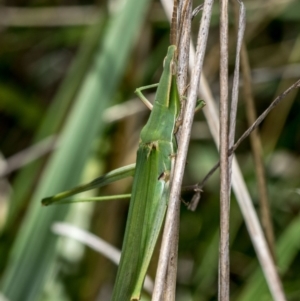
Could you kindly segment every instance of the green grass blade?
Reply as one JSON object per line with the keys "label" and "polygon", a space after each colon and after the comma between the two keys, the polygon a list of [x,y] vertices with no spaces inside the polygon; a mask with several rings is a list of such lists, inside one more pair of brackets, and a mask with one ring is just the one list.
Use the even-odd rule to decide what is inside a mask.
{"label": "green grass blade", "polygon": [[[101,26],[103,22],[97,22],[97,24],[88,29],[77,55],[59,89],[53,100],[40,128],[38,130],[34,139],[35,143],[46,137],[57,133],[59,128],[62,124],[68,109],[71,105],[82,81],[87,71],[96,50],[102,31]],[[14,191],[6,223],[6,228],[9,229],[13,224],[15,220],[23,209],[24,203],[30,194],[41,168],[43,160],[37,160],[24,168],[17,176],[13,184]]]}
{"label": "green grass blade", "polygon": [[52,264],[55,258],[55,250],[57,238],[50,232],[50,227],[53,221],[63,220],[69,208],[58,207],[42,209],[40,205],[40,199],[77,184],[92,144],[102,125],[101,114],[108,105],[114,94],[127,62],[128,56],[134,40],[142,22],[147,8],[148,0],[135,1],[129,0],[108,26],[104,40],[102,41],[93,65],[86,77],[77,99],[76,104],[72,110],[63,131],[61,138],[61,147],[52,157],[46,168],[38,188],[34,194],[32,203],[21,230],[18,234],[10,259],[1,284],[2,293],[10,300],[34,301],[38,299],[42,291]]}
{"label": "green grass blade", "polygon": [[[284,232],[279,239],[277,243],[277,248],[278,264],[277,262],[279,272],[283,275],[288,269],[299,251],[300,245],[300,240],[294,237],[299,237],[300,217],[298,216],[289,226]],[[266,281],[262,272],[259,267],[252,275],[244,289],[236,300],[240,301],[261,300],[271,300],[272,298],[269,290],[267,286]]]}

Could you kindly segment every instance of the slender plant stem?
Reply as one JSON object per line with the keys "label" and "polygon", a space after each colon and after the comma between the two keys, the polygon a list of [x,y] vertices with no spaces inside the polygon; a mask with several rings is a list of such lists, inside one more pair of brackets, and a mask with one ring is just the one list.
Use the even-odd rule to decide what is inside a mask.
{"label": "slender plant stem", "polygon": [[[242,46],[245,29],[245,8],[243,2],[239,1],[234,1],[236,8],[239,2],[239,11],[240,12],[236,11],[236,17],[238,26],[237,27],[237,42],[236,51],[235,66],[233,84],[232,92],[230,116],[229,139],[229,148],[233,148],[235,137],[236,123],[236,119],[238,103],[239,81],[240,58],[240,54]],[[230,182],[229,186],[231,186],[232,162],[233,158],[233,154],[229,154],[229,182]]]}
{"label": "slender plant stem", "polygon": [[228,0],[222,0],[220,3],[220,109],[219,113],[220,117],[220,233],[219,256],[219,278],[218,301],[229,301],[229,218],[230,214],[229,183],[228,140]]}
{"label": "slender plant stem", "polygon": [[[178,22],[179,26],[177,26],[178,34],[177,40],[178,50],[177,82],[178,86],[179,94],[181,97],[181,102],[184,103],[185,96],[188,79],[189,55],[190,38],[191,28],[192,0],[185,0],[180,2],[178,14]],[[174,226],[172,229],[172,238],[168,262],[168,270],[166,277],[164,292],[164,300],[175,300],[176,290],[177,269],[178,247],[179,236],[180,214],[180,202],[176,202],[174,211],[175,215],[173,216],[174,220]],[[179,136],[180,138],[181,129],[180,127],[177,134],[177,140]]]}
{"label": "slender plant stem", "polygon": [[185,167],[186,159],[190,137],[193,118],[197,97],[198,87],[203,64],[211,15],[213,0],[206,0],[204,6],[198,38],[198,43],[195,66],[192,75],[190,92],[187,99],[186,107],[183,118],[182,131],[179,143],[178,152],[175,165],[174,174],[170,195],[170,199],[166,218],[159,260],[159,264],[160,268],[157,272],[154,291],[152,299],[156,301],[162,300],[162,296],[158,288],[164,285],[168,265],[168,261],[165,260],[170,252],[170,243],[172,240],[172,229],[174,226],[174,217],[177,206],[175,204],[180,201],[181,186]]}

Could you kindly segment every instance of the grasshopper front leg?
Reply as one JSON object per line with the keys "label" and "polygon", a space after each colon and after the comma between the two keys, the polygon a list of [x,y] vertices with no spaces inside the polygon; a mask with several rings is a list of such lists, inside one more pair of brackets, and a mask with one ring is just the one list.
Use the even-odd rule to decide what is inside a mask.
{"label": "grasshopper front leg", "polygon": [[144,86],[141,87],[136,89],[135,92],[137,95],[150,110],[152,110],[153,106],[151,102],[145,97],[141,91],[148,89],[154,88],[158,87],[159,83],[158,83],[156,84],[155,84]]}

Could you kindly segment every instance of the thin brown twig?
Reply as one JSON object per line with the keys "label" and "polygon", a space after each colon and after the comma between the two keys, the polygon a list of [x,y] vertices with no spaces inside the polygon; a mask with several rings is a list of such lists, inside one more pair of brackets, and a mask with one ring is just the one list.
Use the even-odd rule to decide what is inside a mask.
{"label": "thin brown twig", "polygon": [[[296,91],[290,94],[287,100],[281,105],[281,109],[277,111],[273,111],[266,119],[261,129],[261,136],[264,143],[263,147],[264,151],[267,155],[272,153],[278,141],[283,130],[285,124],[297,95]],[[279,94],[285,86],[292,83],[294,77],[298,77],[298,74],[293,76],[291,80],[288,75],[292,73],[291,71],[293,63],[299,62],[300,58],[300,54],[299,50],[300,46],[300,36],[298,35],[290,52],[288,60],[287,59],[286,64],[278,73],[278,78],[280,81],[276,86],[275,96]],[[300,71],[299,65],[294,69]],[[272,135],[268,134],[272,131]],[[272,72],[275,72],[274,68]]]}
{"label": "thin brown twig", "polygon": [[[297,81],[277,97],[269,106],[256,120],[243,134],[237,141],[234,145],[228,152],[228,156],[229,156],[234,153],[241,143],[257,128],[266,117],[272,109],[276,107],[291,91],[295,89],[300,87],[300,79]],[[212,175],[219,167],[221,162],[217,162],[213,167],[207,174],[203,179],[202,181],[197,184],[189,186],[184,187],[183,191],[194,191],[202,190],[207,181]],[[194,204],[190,206],[195,209],[196,209]]]}
{"label": "thin brown twig", "polygon": [[254,129],[258,127],[258,125],[262,122],[272,109],[282,101],[293,89],[298,88],[300,87],[300,80],[298,80],[275,99],[271,104],[256,120],[248,129],[248,130],[244,132],[244,133],[238,140],[235,144],[232,150],[234,152],[236,149],[240,144]]}

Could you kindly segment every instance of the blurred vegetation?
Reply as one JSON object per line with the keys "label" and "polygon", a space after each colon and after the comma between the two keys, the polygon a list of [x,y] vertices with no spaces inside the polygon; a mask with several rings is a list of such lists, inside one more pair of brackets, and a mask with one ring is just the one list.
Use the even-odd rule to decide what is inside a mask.
{"label": "blurred vegetation", "polygon": [[[0,173],[4,174],[12,156],[50,136],[59,137],[59,149],[51,152],[53,145],[48,145],[49,153],[1,177],[0,216],[1,237],[0,244],[0,264],[1,292],[10,300],[109,300],[117,268],[100,254],[68,239],[60,239],[51,232],[51,223],[64,220],[84,228],[120,248],[122,241],[128,205],[125,201],[114,201],[101,204],[81,204],[44,208],[40,207],[40,199],[89,180],[111,169],[134,162],[139,133],[148,116],[147,110],[122,118],[123,110],[113,117],[107,113],[107,108],[134,98],[135,87],[158,82],[168,43],[169,25],[159,1],[138,1],[128,0],[121,10],[121,1],[101,1],[89,4],[95,13],[92,19],[85,15],[81,24],[73,24],[67,9],[57,20],[55,16],[61,8],[84,8],[87,3],[74,1],[56,2],[53,23],[30,25],[23,16],[25,8],[38,9],[53,6],[52,1],[33,2],[8,1],[1,7],[0,48],[0,146],[1,156]],[[300,113],[299,91],[295,90],[269,115],[260,128],[269,197],[276,242],[276,260],[288,300],[299,300],[300,292],[300,242],[299,238],[300,218]],[[300,2],[275,0],[269,2],[245,1],[247,12],[246,42],[251,68],[256,109],[259,115],[272,100],[300,77],[299,31],[300,25]],[[181,219],[177,300],[217,300],[218,233],[219,221],[219,181],[217,173],[208,182],[201,197],[201,202],[196,212],[191,212],[182,204]],[[241,214],[233,195],[231,209],[231,300],[271,300]],[[196,115],[184,184],[193,184],[201,180],[219,158],[202,113]],[[214,95],[218,99],[219,62],[218,8],[216,3],[212,21],[205,61],[205,72]],[[237,156],[253,200],[259,213],[257,183],[249,140],[238,148]],[[92,194],[100,195],[130,192],[130,181],[122,181]],[[242,90],[241,94],[237,123],[237,138],[248,128]],[[235,52],[235,31],[233,20],[230,29],[230,67],[232,72]],[[7,9],[12,6],[20,8],[14,11],[19,22],[16,26]],[[200,15],[193,22],[194,40],[198,29]],[[157,253],[148,273],[154,278]],[[184,200],[189,201],[191,195],[184,195]]]}

